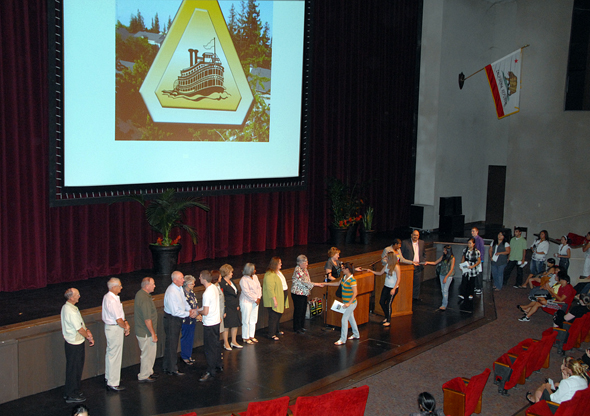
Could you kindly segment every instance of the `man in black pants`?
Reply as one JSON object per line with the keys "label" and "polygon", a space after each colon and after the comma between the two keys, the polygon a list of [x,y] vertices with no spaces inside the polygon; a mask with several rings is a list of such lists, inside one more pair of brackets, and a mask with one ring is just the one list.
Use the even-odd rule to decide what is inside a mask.
{"label": "man in black pants", "polygon": [[183,287],[184,275],[178,271],[174,271],[171,276],[172,282],[166,290],[164,301],[164,329],[166,336],[163,364],[163,369],[166,374],[180,376],[185,373],[178,371],[177,362],[177,355],[178,345],[183,319],[183,318],[188,317],[194,318],[198,315],[196,309],[190,309],[190,306],[186,300]]}
{"label": "man in black pants", "polygon": [[198,380],[203,382],[215,377],[217,371],[223,371],[223,367],[221,359],[221,352],[219,339],[220,329],[221,315],[219,297],[219,292],[216,286],[211,283],[212,278],[211,273],[207,270],[203,270],[200,274],[199,279],[201,283],[205,288],[202,298],[202,308],[197,311],[201,314],[204,327],[203,332],[203,341],[206,361],[207,363],[207,372]]}
{"label": "man in black pants", "polygon": [[80,391],[81,378],[85,359],[85,339],[87,339],[91,348],[94,344],[94,340],[90,331],[86,328],[82,317],[76,305],[80,298],[79,290],[71,288],[66,291],[64,295],[67,300],[61,310],[61,320],[62,332],[65,342],[66,368],[66,377],[64,398],[67,403],[77,403],[84,402],[86,399]]}

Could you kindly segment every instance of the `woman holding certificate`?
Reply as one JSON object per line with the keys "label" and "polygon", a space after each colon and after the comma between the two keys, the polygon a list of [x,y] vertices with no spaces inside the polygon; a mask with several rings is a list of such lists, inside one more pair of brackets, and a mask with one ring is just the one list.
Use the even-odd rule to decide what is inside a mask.
{"label": "woman holding certificate", "polygon": [[343,315],[341,322],[341,335],[339,340],[333,343],[338,346],[346,344],[348,333],[348,327],[349,321],[352,328],[353,334],[347,339],[359,339],[360,335],[358,329],[355,319],[354,314],[357,304],[356,298],[358,293],[356,280],[353,275],[353,268],[351,263],[347,262],[342,264],[342,270],[343,276],[339,284],[338,282],[323,283],[324,286],[342,286]]}

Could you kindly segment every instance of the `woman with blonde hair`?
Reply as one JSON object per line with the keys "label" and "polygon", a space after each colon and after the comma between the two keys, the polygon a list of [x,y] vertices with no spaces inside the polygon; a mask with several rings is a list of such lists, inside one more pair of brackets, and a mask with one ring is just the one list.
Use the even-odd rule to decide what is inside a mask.
{"label": "woman with blonde hair", "polygon": [[341,263],[339,259],[341,251],[336,247],[331,247],[328,252],[328,259],[325,265],[326,282],[330,281],[334,281],[340,278],[341,270]]}
{"label": "woman with blonde hair", "polygon": [[561,366],[562,381],[554,383],[549,379],[536,390],[534,394],[527,392],[526,395],[527,400],[532,404],[542,400],[551,401],[558,404],[571,399],[577,391],[588,388],[588,382],[584,375],[589,367],[580,360],[577,360],[572,357],[565,357]]}
{"label": "woman with blonde hair", "polygon": [[379,303],[385,315],[385,318],[382,326],[389,327],[391,323],[392,305],[394,299],[398,291],[399,287],[401,272],[397,255],[393,252],[389,252],[387,255],[387,264],[381,271],[377,272],[370,269],[361,269],[376,275],[381,275],[386,274],[386,277],[380,298]]}
{"label": "woman with blonde hair", "polygon": [[[234,347],[240,349],[244,347],[237,342],[237,331],[239,326],[241,326],[240,318],[239,295],[239,291],[232,281],[233,273],[233,267],[228,264],[223,264],[219,270],[222,278],[220,284],[225,300],[225,314],[224,323],[225,331],[223,332],[224,346],[226,350],[230,350]],[[228,334],[231,330],[232,341],[230,345],[228,338]]]}

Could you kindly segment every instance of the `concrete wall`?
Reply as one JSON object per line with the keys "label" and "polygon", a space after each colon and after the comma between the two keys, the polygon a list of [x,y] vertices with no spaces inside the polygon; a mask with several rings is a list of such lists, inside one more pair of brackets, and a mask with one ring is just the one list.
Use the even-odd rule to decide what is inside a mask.
{"label": "concrete wall", "polygon": [[[504,208],[504,223],[508,228],[516,225],[529,227],[531,233],[545,228],[553,238],[571,231],[582,235],[590,230],[590,196],[585,186],[590,175],[589,152],[590,112],[563,112],[572,8],[574,0],[525,0],[503,1],[481,0],[424,0],[416,186],[415,200],[417,204],[434,205],[434,223],[438,225],[438,202],[440,197],[462,195],[466,223],[485,220],[485,212],[488,165],[507,165],[506,198]],[[466,81],[463,90],[459,89],[457,79],[460,71],[467,75],[529,43],[523,54],[521,80],[521,112],[498,121],[485,73],[481,72]],[[582,259],[581,250],[573,250],[574,263],[569,272],[572,276],[579,272],[576,259]]]}

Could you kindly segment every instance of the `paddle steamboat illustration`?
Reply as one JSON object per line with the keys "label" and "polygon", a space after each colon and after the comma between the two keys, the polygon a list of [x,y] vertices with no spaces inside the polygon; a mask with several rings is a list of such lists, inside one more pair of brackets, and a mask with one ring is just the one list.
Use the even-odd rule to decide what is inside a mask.
{"label": "paddle steamboat illustration", "polygon": [[220,99],[226,98],[223,93],[225,92],[224,81],[224,68],[215,51],[215,37],[209,44],[204,46],[205,49],[211,49],[210,45],[213,44],[213,52],[204,52],[200,58],[197,49],[188,49],[190,60],[190,67],[180,70],[180,74],[174,82],[172,90],[164,90],[163,93],[175,98],[184,98],[194,100],[198,100],[207,98]]}

